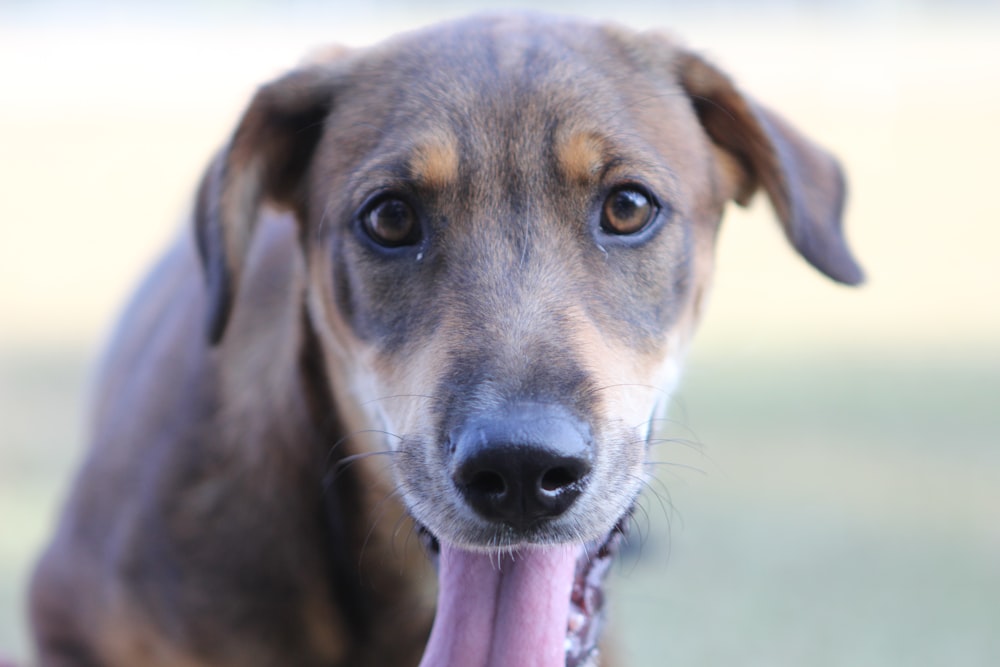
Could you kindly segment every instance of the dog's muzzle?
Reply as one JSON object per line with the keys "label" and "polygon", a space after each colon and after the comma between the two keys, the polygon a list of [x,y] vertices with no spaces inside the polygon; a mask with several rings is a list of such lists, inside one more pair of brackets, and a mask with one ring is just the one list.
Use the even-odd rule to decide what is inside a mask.
{"label": "dog's muzzle", "polygon": [[568,514],[591,480],[596,449],[589,425],[561,405],[532,402],[515,402],[462,418],[447,439],[448,472],[468,512],[497,535],[496,542],[463,546],[430,539],[431,552],[437,556],[439,579],[437,616],[421,667],[475,664],[487,667],[516,667],[527,664],[549,667],[583,667],[595,664],[603,612],[602,584],[621,535],[622,521],[605,538],[583,544],[551,542],[550,525],[569,519]]}

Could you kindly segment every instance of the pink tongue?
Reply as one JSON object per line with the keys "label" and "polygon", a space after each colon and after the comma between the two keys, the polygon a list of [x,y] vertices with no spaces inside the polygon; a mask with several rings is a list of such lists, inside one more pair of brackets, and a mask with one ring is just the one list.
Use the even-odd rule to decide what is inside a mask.
{"label": "pink tongue", "polygon": [[437,615],[420,667],[563,667],[565,663],[565,643],[571,593],[580,546],[561,546],[522,550],[500,558],[499,565],[496,555],[465,551],[441,542]]}

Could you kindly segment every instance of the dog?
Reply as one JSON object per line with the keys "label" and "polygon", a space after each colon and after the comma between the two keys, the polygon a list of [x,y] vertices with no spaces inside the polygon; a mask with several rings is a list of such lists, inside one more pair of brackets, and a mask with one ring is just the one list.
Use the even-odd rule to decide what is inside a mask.
{"label": "dog", "polygon": [[792,246],[822,274],[850,286],[863,278],[841,232],[845,182],[837,160],[735,86],[719,68],[662,34],[563,18],[515,15],[471,18],[404,34],[369,49],[336,49],[261,87],[199,185],[189,226],[152,271],[127,309],[101,368],[88,451],[55,535],[31,579],[30,608],[39,664],[45,667],[471,666],[597,665],[601,658],[602,579],[647,475],[646,451],[655,419],[673,387],[710,287],[716,236],[726,203],[765,193]]}

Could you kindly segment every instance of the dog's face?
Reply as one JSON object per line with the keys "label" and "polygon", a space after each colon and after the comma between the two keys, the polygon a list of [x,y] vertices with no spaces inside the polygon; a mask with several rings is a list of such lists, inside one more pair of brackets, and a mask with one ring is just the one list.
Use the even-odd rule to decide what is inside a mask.
{"label": "dog's face", "polygon": [[213,332],[220,336],[255,212],[262,201],[290,206],[299,217],[309,274],[308,303],[342,407],[367,415],[361,426],[386,432],[396,481],[408,510],[437,540],[463,550],[516,550],[539,545],[601,543],[626,515],[644,483],[646,451],[657,406],[667,399],[708,288],[715,236],[726,201],[744,201],[759,186],[768,193],[792,243],[816,267],[843,283],[861,280],[839,232],[842,184],[837,164],[775,117],[738,93],[722,73],[661,37],[563,21],[502,19],[467,22],[409,35],[370,51],[351,52],[292,74],[262,90],[203,189],[200,235],[213,295]]}
{"label": "dog's face", "polygon": [[[676,365],[694,318],[697,264],[710,262],[711,237],[722,203],[711,199],[714,163],[689,101],[679,87],[657,91],[648,81],[620,79],[620,62],[587,61],[579,56],[579,44],[515,33],[535,44],[507,44],[516,35],[502,32],[493,48],[472,48],[483,37],[460,33],[429,43],[421,38],[379,54],[356,69],[357,93],[343,95],[319,145],[309,193],[312,280],[318,291],[315,315],[338,336],[336,344],[365,359],[355,391],[363,392],[391,437],[397,478],[410,511],[438,538],[470,547],[591,540],[607,534],[632,503],[644,477],[644,447],[654,406],[672,386]],[[552,451],[551,495],[576,495],[566,507],[509,508],[482,496],[473,479],[461,479],[470,438],[488,438],[509,448],[539,448],[548,433],[576,452]],[[514,474],[483,464],[482,486],[515,486]],[[505,429],[542,430],[520,441]]]}

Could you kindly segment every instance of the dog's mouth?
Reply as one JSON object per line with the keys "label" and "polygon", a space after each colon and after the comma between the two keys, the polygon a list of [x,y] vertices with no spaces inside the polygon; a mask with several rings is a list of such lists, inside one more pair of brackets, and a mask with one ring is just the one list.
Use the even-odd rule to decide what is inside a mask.
{"label": "dog's mouth", "polygon": [[604,619],[604,599],[603,584],[621,540],[626,522],[624,517],[604,539],[585,544],[549,546],[486,552],[469,551],[438,541],[426,530],[422,530],[429,551],[437,561],[439,577],[438,609],[421,667],[445,667],[449,665],[481,665],[485,667],[510,667],[530,664],[548,667],[588,667],[598,663],[598,642]]}
{"label": "dog's mouth", "polygon": [[603,542],[589,544],[577,560],[571,596],[565,647],[566,667],[584,667],[595,664],[598,656],[598,643],[604,620],[604,595],[603,584],[623,536],[624,519],[609,534]]}

